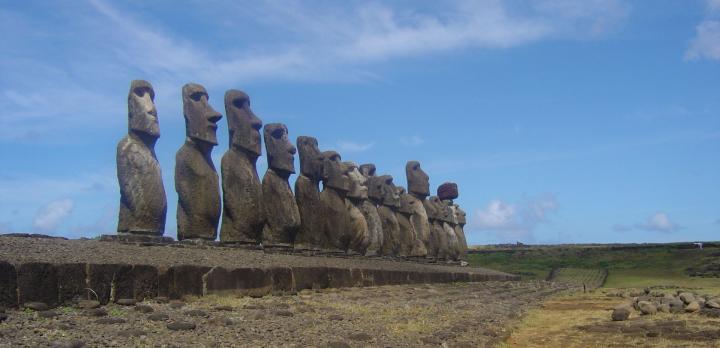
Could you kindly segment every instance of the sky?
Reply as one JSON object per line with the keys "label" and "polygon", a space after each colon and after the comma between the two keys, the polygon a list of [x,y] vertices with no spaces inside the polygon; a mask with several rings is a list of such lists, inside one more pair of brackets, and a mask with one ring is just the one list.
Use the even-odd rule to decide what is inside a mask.
{"label": "sky", "polygon": [[[40,233],[77,238],[116,232],[119,197],[115,162],[116,144],[127,132],[127,96],[131,79],[146,79],[154,86],[161,134],[156,147],[169,203],[166,235],[175,237],[177,196],[173,188],[174,154],[184,141],[181,88],[188,81],[205,85],[214,108],[224,114],[223,95],[227,89],[240,89],[250,94],[252,109],[266,123],[285,122],[292,140],[301,135],[317,137],[321,150],[337,150],[345,160],[376,164],[379,174],[392,174],[396,184],[406,186],[405,162],[417,159],[430,177],[431,191],[447,180],[458,183],[460,196],[456,201],[467,213],[466,235],[470,244],[513,243],[606,243],[720,240],[720,4],[720,0],[668,0],[386,1],[120,1],[86,0],[57,2],[0,0],[0,155],[0,232]],[[225,117],[218,124],[219,145],[212,151],[216,166],[229,144]],[[267,169],[265,156],[258,159],[259,176]]]}

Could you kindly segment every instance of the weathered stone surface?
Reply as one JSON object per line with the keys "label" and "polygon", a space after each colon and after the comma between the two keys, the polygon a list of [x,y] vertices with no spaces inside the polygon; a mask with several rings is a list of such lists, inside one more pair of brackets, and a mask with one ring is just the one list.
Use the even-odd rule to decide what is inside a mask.
{"label": "weathered stone surface", "polygon": [[188,265],[172,266],[172,271],[168,273],[172,276],[169,291],[169,298],[178,299],[185,295],[202,296],[203,294],[203,276],[212,269],[209,267]]}
{"label": "weathered stone surface", "polygon": [[442,200],[452,200],[458,198],[458,188],[456,183],[451,182],[447,182],[442,184],[438,187],[437,192],[438,197]]}
{"label": "weathered stone surface", "polygon": [[148,265],[134,265],[131,270],[130,274],[132,281],[132,298],[138,301],[142,301],[145,299],[155,298],[159,292],[159,273],[156,267]]}
{"label": "weathered stone surface", "polygon": [[429,199],[424,201],[425,209],[428,215],[429,224],[431,228],[430,233],[430,249],[428,249],[428,254],[439,259],[447,259],[449,254],[449,248],[447,234],[443,226],[443,212],[442,203],[437,196],[433,196]]}
{"label": "weathered stone surface", "polygon": [[297,139],[297,146],[299,154],[301,172],[295,183],[295,196],[300,216],[301,225],[296,236],[294,246],[295,250],[308,250],[317,251],[321,250],[323,246],[327,244],[326,237],[323,230],[322,211],[322,206],[320,198],[319,182],[322,178],[323,170],[323,156],[318,147],[318,143],[315,138],[307,136],[299,136]]}
{"label": "weathered stone surface", "polygon": [[351,270],[343,268],[334,268],[332,267],[327,269],[328,275],[328,287],[333,288],[352,287],[355,283],[352,276]]}
{"label": "weathered stone surface", "polygon": [[426,256],[435,256],[435,254],[431,254],[431,229],[424,202],[430,193],[429,188],[429,177],[422,169],[419,162],[415,161],[410,161],[406,163],[406,174],[408,186],[408,200],[414,201],[410,205],[413,210],[411,218],[411,222],[418,239],[419,239],[425,244]]}
{"label": "weathered stone surface", "polygon": [[266,269],[258,268],[239,268],[231,271],[237,285],[237,288],[241,294],[253,297],[257,297],[264,296],[271,293],[273,286],[273,282],[272,273]]}
{"label": "weathered stone surface", "polygon": [[367,201],[368,197],[368,190],[366,186],[367,179],[360,173],[356,164],[352,162],[343,162],[345,170],[350,181],[350,189],[346,196],[346,207],[349,219],[348,230],[349,236],[348,249],[353,252],[361,255],[365,254],[371,241],[368,225],[362,210],[363,202]]}
{"label": "weathered stone surface", "polygon": [[293,282],[293,278],[292,269],[289,267],[274,267],[268,270],[272,277],[272,293],[276,295],[291,294],[295,293]]}
{"label": "weathered stone surface", "polygon": [[406,193],[404,188],[398,186],[398,193],[400,200],[400,204],[396,216],[399,224],[401,240],[400,245],[400,256],[419,257],[425,257],[427,254],[427,250],[423,241],[418,236],[411,221],[413,212],[417,209],[412,205],[420,204],[418,200],[413,198],[408,194]]}
{"label": "weathered stone surface", "polygon": [[268,160],[268,168],[263,178],[262,185],[262,205],[266,220],[262,235],[262,242],[264,247],[277,248],[291,248],[296,235],[300,227],[300,216],[297,204],[288,182],[289,176],[295,172],[294,165],[294,155],[297,149],[288,141],[288,130],[284,124],[275,123],[264,125],[264,137]]}
{"label": "weathered stone surface", "polygon": [[[87,270],[87,286],[95,292],[88,292],[86,295],[88,299],[94,299],[97,294],[97,300],[103,305],[111,301],[111,294],[114,280],[116,285],[120,283],[120,295],[128,296],[131,292],[132,286],[131,278],[129,274],[132,267],[130,265],[116,264],[89,264]],[[118,295],[116,291],[116,299]]]}
{"label": "weathered stone surface", "polygon": [[329,287],[329,282],[328,269],[324,267],[293,267],[292,269],[295,288],[298,291],[305,289],[321,289]]}
{"label": "weathered stone surface", "polygon": [[690,313],[699,311],[701,307],[697,301],[692,301],[685,306],[685,312],[689,312]]}
{"label": "weathered stone surface", "polygon": [[118,143],[116,160],[117,164],[117,175],[121,193],[118,226],[118,233],[160,235],[164,233],[167,209],[167,204],[160,166],[154,151],[154,146],[160,135],[156,109],[154,103],[154,91],[149,82],[141,80],[134,80],[131,84],[128,96],[128,135]]}
{"label": "weathered stone surface", "polygon": [[646,301],[639,301],[638,303],[638,307],[640,311],[643,315],[651,315],[657,313],[657,308],[652,302]]}
{"label": "weathered stone surface", "polygon": [[615,321],[624,321],[628,319],[631,313],[631,308],[628,306],[624,305],[618,307],[613,310],[612,315],[612,320]]}
{"label": "weathered stone surface", "polygon": [[228,270],[222,267],[214,267],[202,277],[206,288],[207,294],[223,294],[227,292],[234,292],[237,285],[235,279],[230,270]]}
{"label": "weathered stone surface", "polygon": [[58,297],[59,303],[68,303],[76,297],[86,294],[85,288],[87,288],[86,279],[86,264],[74,263],[72,264],[60,264],[56,265],[56,269],[58,281]]}
{"label": "weathered stone surface", "polygon": [[678,295],[678,298],[684,302],[686,304],[688,304],[696,300],[694,294],[689,292],[683,292]]}
{"label": "weathered stone surface", "polygon": [[133,306],[138,302],[134,299],[130,298],[121,298],[116,301],[116,304],[124,306]]}
{"label": "weathered stone surface", "polygon": [[380,217],[384,235],[384,239],[381,251],[382,256],[395,256],[399,255],[401,238],[399,224],[396,215],[396,211],[400,204],[395,185],[394,186],[392,176],[386,175],[374,177],[374,180],[379,180],[381,183],[382,203],[378,208],[378,213]]}
{"label": "weathered stone surface", "polygon": [[36,311],[45,311],[49,309],[49,307],[47,303],[38,301],[32,301],[30,302],[26,302],[23,304],[23,308],[30,309]]}
{"label": "weathered stone surface", "polygon": [[219,179],[211,157],[212,148],[217,145],[216,132],[218,121],[223,117],[208,104],[208,95],[204,87],[196,84],[186,84],[182,90],[184,115],[186,123],[186,141],[176,154],[175,179],[175,188],[178,194],[177,220],[178,240],[193,239],[215,240],[217,236],[217,229],[221,213]]}
{"label": "weathered stone surface", "polygon": [[92,309],[97,308],[100,306],[100,302],[93,300],[82,300],[77,303],[78,308],[85,309]]}
{"label": "weathered stone surface", "polygon": [[56,305],[58,301],[58,282],[56,269],[55,265],[47,263],[41,263],[33,262],[20,265],[17,269],[17,275],[18,299],[20,304],[24,304],[28,302],[42,302],[52,307]]}
{"label": "weathered stone surface", "polygon": [[466,223],[466,215],[465,211],[460,208],[456,203],[454,206],[454,212],[456,219],[457,223],[454,227],[456,236],[457,236],[460,244],[461,252],[460,257],[463,261],[466,259],[468,246],[464,231],[464,226]]}
{"label": "weathered stone surface", "polygon": [[377,206],[382,200],[381,182],[375,179],[375,164],[362,164],[360,167],[360,172],[366,179],[365,185],[368,189],[368,199],[362,202],[361,210],[365,218],[368,227],[369,243],[365,253],[366,256],[375,256],[379,254],[383,244],[384,235],[382,229],[382,223],[379,215],[377,211]]}
{"label": "weathered stone surface", "polygon": [[343,252],[347,251],[350,239],[349,228],[350,220],[349,213],[346,206],[346,195],[350,188],[350,180],[346,172],[343,167],[340,154],[334,151],[326,151],[322,153],[324,158],[323,165],[323,189],[320,194],[320,198],[322,206],[322,221],[324,222],[323,229],[327,242],[323,249],[330,252]]}
{"label": "weathered stone surface", "polygon": [[18,305],[17,290],[17,273],[15,267],[8,262],[0,261],[0,307],[15,307]]}
{"label": "weathered stone surface", "polygon": [[230,146],[221,161],[221,165],[223,196],[223,215],[219,241],[231,243],[258,244],[261,240],[262,229],[265,223],[264,213],[261,206],[262,200],[262,187],[257,171],[256,162],[261,153],[260,131],[263,122],[251,111],[249,97],[244,92],[236,90],[228,90],[225,95],[225,107],[229,130]]}
{"label": "weathered stone surface", "polygon": [[179,322],[176,322],[168,323],[166,327],[170,330],[174,331],[178,331],[193,330],[196,328],[196,324],[191,322],[177,321]]}

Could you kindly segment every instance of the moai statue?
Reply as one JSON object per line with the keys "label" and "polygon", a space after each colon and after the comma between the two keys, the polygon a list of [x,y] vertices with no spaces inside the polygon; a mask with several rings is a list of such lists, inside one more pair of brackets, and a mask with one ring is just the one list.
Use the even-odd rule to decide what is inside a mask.
{"label": "moai statue", "polygon": [[397,216],[402,238],[401,247],[401,255],[417,258],[427,256],[427,251],[425,245],[417,236],[411,221],[412,215],[415,210],[414,204],[420,204],[420,202],[407,194],[404,188],[398,185],[398,192],[400,199],[400,205]]}
{"label": "moai statue", "polygon": [[459,205],[455,204],[455,210],[458,224],[455,226],[456,232],[461,242],[463,260],[466,259],[467,255],[468,246],[466,237],[464,231],[464,227],[466,223],[466,215],[465,211],[460,208]]}
{"label": "moai statue", "polygon": [[429,182],[429,176],[421,169],[419,161],[408,161],[406,165],[406,173],[408,188],[408,199],[412,201],[410,205],[413,209],[411,217],[411,222],[417,237],[425,244],[425,248],[428,257],[435,257],[431,250],[436,250],[431,245],[431,227],[428,218],[428,213],[425,206],[426,198],[430,195]]}
{"label": "moai statue", "polygon": [[396,212],[396,218],[398,222],[399,229],[398,240],[398,256],[403,257],[408,257],[413,256],[412,253],[415,239],[415,233],[410,220],[412,212],[408,201],[407,194],[404,187],[400,186],[396,186],[395,188],[399,203]]}
{"label": "moai statue", "polygon": [[295,196],[299,211],[301,220],[301,225],[294,243],[294,250],[319,252],[327,243],[323,229],[322,212],[322,206],[320,198],[319,183],[322,178],[323,168],[323,156],[318,147],[318,143],[315,138],[306,136],[301,136],[297,138],[297,144],[300,160],[300,166],[301,172],[295,183]]}
{"label": "moai statue", "polygon": [[261,145],[260,130],[262,126],[262,122],[253,112],[250,107],[250,101],[248,95],[238,90],[228,90],[225,94],[225,107],[229,130],[230,145],[228,151],[222,157],[221,166],[223,197],[223,208],[222,223],[220,231],[220,241],[226,243],[232,243],[256,245],[260,243],[262,230],[265,222],[264,215],[261,207],[262,197],[262,187],[257,171],[256,162],[261,153]]}
{"label": "moai statue", "polygon": [[186,125],[186,141],[176,154],[175,179],[175,187],[178,194],[177,221],[178,240],[192,239],[197,240],[215,240],[217,236],[217,229],[221,212],[219,178],[211,158],[211,151],[217,144],[216,134],[217,122],[223,117],[208,104],[208,94],[204,87],[195,83],[190,83],[183,86],[182,91],[184,116]]}
{"label": "moai statue", "polygon": [[447,237],[448,245],[448,260],[456,261],[460,259],[461,249],[459,240],[455,233],[454,225],[458,224],[457,223],[454,216],[452,209],[452,203],[449,201],[441,201],[442,216],[440,220],[442,221],[442,227]]}
{"label": "moai statue", "polygon": [[454,232],[458,245],[456,246],[459,259],[464,260],[466,254],[467,246],[464,233],[459,225],[457,206],[453,202],[453,200],[459,197],[457,183],[447,182],[438,187],[438,196],[443,202],[446,205],[450,208],[450,216],[446,219],[451,221],[450,224]]}
{"label": "moai statue", "polygon": [[356,164],[352,162],[343,162],[347,175],[350,180],[350,188],[346,196],[346,207],[348,211],[349,219],[349,230],[350,236],[348,249],[352,252],[357,253],[361,255],[365,254],[370,243],[370,236],[367,222],[362,211],[363,202],[368,199],[368,189],[366,186],[367,179],[360,173]]}
{"label": "moai statue", "polygon": [[124,234],[162,236],[164,232],[167,208],[166,196],[162,180],[161,170],[154,151],[154,146],[160,135],[156,109],[154,103],[154,89],[146,80],[133,80],[131,84],[128,96],[128,134],[118,143],[116,159],[117,163],[117,173],[121,197],[117,233]]}
{"label": "moai statue", "polygon": [[430,249],[428,249],[428,254],[440,260],[447,260],[449,252],[448,247],[449,249],[447,234],[443,227],[443,204],[437,196],[433,196],[424,201],[426,211],[427,211],[430,227]]}
{"label": "moai statue", "polygon": [[368,189],[368,199],[363,200],[361,209],[368,225],[369,243],[365,253],[366,256],[378,256],[383,243],[383,236],[382,223],[376,207],[382,202],[382,187],[381,182],[375,179],[375,164],[364,164],[360,166],[360,172],[365,177],[366,181],[365,185]]}
{"label": "moai statue", "polygon": [[383,175],[377,177],[381,184],[382,200],[381,204],[378,208],[378,213],[380,217],[384,235],[384,239],[381,251],[382,256],[398,256],[400,249],[400,227],[396,216],[396,212],[400,204],[399,200],[392,176],[388,175]]}
{"label": "moai statue", "polygon": [[295,173],[294,162],[294,155],[297,149],[288,141],[288,130],[284,124],[272,123],[264,126],[264,138],[268,161],[268,167],[262,181],[262,205],[266,220],[262,235],[262,243],[264,248],[275,249],[292,249],[294,239],[300,227],[300,216],[298,207],[288,181],[291,174]]}
{"label": "moai statue", "polygon": [[322,153],[324,158],[323,173],[323,189],[320,195],[322,206],[322,213],[323,229],[327,243],[323,248],[325,252],[334,253],[345,253],[350,240],[349,231],[349,213],[346,207],[345,199],[350,187],[350,181],[343,167],[341,160],[341,156],[335,151],[326,151]]}

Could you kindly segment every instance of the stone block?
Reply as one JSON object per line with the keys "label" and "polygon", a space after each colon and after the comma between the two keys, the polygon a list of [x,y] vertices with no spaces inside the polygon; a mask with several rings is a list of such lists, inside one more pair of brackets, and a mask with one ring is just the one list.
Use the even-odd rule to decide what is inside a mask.
{"label": "stone block", "polygon": [[292,270],[295,290],[298,291],[305,289],[320,289],[329,287],[328,269],[324,267],[293,267]]}
{"label": "stone block", "polygon": [[172,277],[169,288],[169,298],[178,299],[186,295],[199,296],[203,296],[203,276],[211,270],[212,267],[188,265],[172,266]]}
{"label": "stone block", "polygon": [[47,263],[31,262],[20,265],[17,269],[18,302],[21,304],[28,302],[42,302],[51,307],[56,306],[58,299],[58,284],[56,268],[54,265]]}
{"label": "stone block", "polygon": [[9,307],[14,307],[18,306],[17,291],[17,273],[14,265],[0,260],[0,306]]}
{"label": "stone block", "polygon": [[230,271],[222,267],[214,267],[209,272],[204,275],[205,288],[208,294],[217,294],[230,293],[236,290],[236,283],[235,279]]}
{"label": "stone block", "polygon": [[86,274],[87,265],[80,263],[71,263],[67,264],[59,264],[55,266],[56,268],[58,283],[58,302],[62,304],[71,302],[75,297],[82,298],[87,293]]}
{"label": "stone block", "polygon": [[291,267],[275,267],[268,270],[272,277],[272,293],[276,295],[293,294],[297,292],[294,290],[293,281],[293,275]]}
{"label": "stone block", "polygon": [[131,272],[131,276],[133,283],[133,298],[139,301],[143,301],[145,299],[153,298],[158,296],[159,278],[159,273],[156,267],[148,265],[133,265]]}
{"label": "stone block", "polygon": [[238,268],[231,271],[232,276],[236,283],[236,288],[240,294],[242,294],[253,297],[259,297],[264,296],[270,293],[272,289],[273,281],[271,272],[267,270],[259,268]]}

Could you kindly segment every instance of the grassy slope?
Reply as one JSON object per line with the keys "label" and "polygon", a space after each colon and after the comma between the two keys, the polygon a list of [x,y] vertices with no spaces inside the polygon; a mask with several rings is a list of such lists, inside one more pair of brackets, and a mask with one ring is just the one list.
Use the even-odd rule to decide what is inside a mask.
{"label": "grassy slope", "polygon": [[589,247],[553,247],[522,249],[467,255],[471,264],[523,275],[523,279],[545,279],[552,268],[559,267],[588,268],[588,269],[605,268],[610,272],[605,287],[640,287],[656,285],[670,285],[688,287],[720,287],[720,278],[701,278],[689,277],[685,272],[686,268],[703,264],[719,257],[720,248],[690,249],[682,249],[672,245],[656,247],[631,249],[614,249],[599,246]]}

